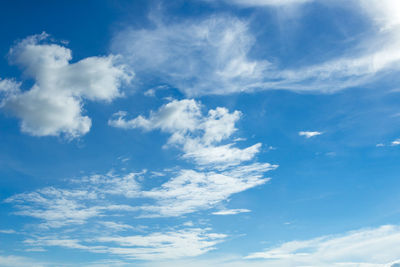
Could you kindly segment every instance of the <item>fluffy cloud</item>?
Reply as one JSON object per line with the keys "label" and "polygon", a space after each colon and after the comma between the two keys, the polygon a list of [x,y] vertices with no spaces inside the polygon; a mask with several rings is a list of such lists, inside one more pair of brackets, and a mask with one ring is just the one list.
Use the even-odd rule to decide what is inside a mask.
{"label": "fluffy cloud", "polygon": [[112,55],[101,57],[93,57],[85,58],[75,63],[69,63],[72,58],[71,50],[62,46],[44,42],[49,38],[47,34],[43,33],[26,38],[10,49],[9,56],[10,62],[22,68],[26,77],[33,79],[34,83],[29,90],[20,90],[20,84],[10,80],[0,80],[0,87],[3,97],[0,106],[15,116],[21,119],[21,131],[37,136],[55,136],[63,134],[70,138],[78,137],[87,133],[91,126],[91,119],[83,114],[83,99],[108,102],[121,95],[120,88],[122,83],[131,81],[132,75],[125,66],[118,63],[118,58]]}
{"label": "fluffy cloud", "polygon": [[117,112],[109,122],[111,126],[127,129],[132,128],[141,128],[147,131],[157,129],[172,134],[168,141],[168,145],[175,145],[181,148],[184,152],[183,158],[193,159],[196,164],[205,167],[214,167],[222,169],[248,161],[254,158],[261,148],[261,144],[259,143],[243,149],[234,147],[234,143],[219,145],[220,142],[229,138],[236,131],[235,124],[242,114],[238,110],[231,113],[225,108],[219,107],[215,109],[209,110],[207,115],[203,115],[201,111],[201,104],[194,100],[185,99],[180,101],[175,100],[161,107],[155,112],[151,112],[147,119],[142,116],[129,120],[124,117],[128,114],[124,112]]}
{"label": "fluffy cloud", "polygon": [[277,247],[269,249],[265,251],[251,254],[246,258],[251,259],[267,259],[268,266],[384,266],[391,266],[390,262],[393,262],[399,259],[400,251],[400,226],[387,225],[378,228],[362,230],[350,232],[340,236],[325,236],[309,240],[301,241],[293,241],[285,243]]}
{"label": "fluffy cloud", "polygon": [[300,131],[299,134],[299,136],[303,136],[307,138],[309,138],[323,134],[321,133],[323,132],[313,131]]}

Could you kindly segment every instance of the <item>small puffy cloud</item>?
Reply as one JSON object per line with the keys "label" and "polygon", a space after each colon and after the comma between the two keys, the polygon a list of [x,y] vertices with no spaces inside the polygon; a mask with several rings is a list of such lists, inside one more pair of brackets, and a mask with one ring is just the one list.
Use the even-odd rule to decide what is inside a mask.
{"label": "small puffy cloud", "polygon": [[317,136],[322,134],[322,132],[314,131],[300,131],[299,134],[299,136],[303,136],[307,138],[309,138]]}
{"label": "small puffy cloud", "polygon": [[393,146],[397,146],[400,145],[400,139],[397,139],[391,142],[392,147]]}
{"label": "small puffy cloud", "polygon": [[236,130],[235,123],[241,118],[241,112],[235,111],[230,113],[226,108],[220,107],[209,110],[205,116],[202,112],[202,107],[201,103],[192,99],[186,99],[182,100],[174,100],[160,107],[158,111],[151,112],[148,118],[141,116],[128,120],[126,118],[127,113],[122,111],[115,113],[113,117],[109,121],[109,125],[123,129],[138,128],[148,131],[158,129],[171,135],[168,141],[168,145],[176,145],[184,151],[183,158],[191,159],[197,164],[206,167],[226,168],[226,167],[239,164],[245,161],[251,160],[260,150],[262,144],[259,143],[243,149],[234,147],[235,143],[220,145],[220,142],[231,137]]}
{"label": "small puffy cloud", "polygon": [[224,209],[226,210],[222,210],[211,213],[214,215],[235,215],[241,213],[247,213],[251,211],[247,209]]}
{"label": "small puffy cloud", "polygon": [[287,242],[277,247],[268,249],[262,252],[252,253],[245,258],[250,259],[264,259],[268,260],[268,266],[390,266],[390,262],[398,261],[400,253],[400,227],[392,224],[373,229],[367,229],[350,232],[337,236],[324,236],[309,240]]}
{"label": "small puffy cloud", "polygon": [[45,32],[39,35],[31,36],[21,41],[11,48],[9,54],[10,62],[20,67],[26,77],[33,79],[34,83],[29,90],[20,90],[20,84],[10,80],[0,80],[0,90],[2,97],[0,107],[21,119],[21,130],[34,136],[55,136],[63,134],[70,138],[75,138],[85,134],[91,129],[91,119],[83,114],[83,100],[100,101],[109,102],[122,95],[120,88],[122,84],[131,80],[132,75],[124,65],[118,63],[118,57],[112,55],[100,57],[93,57],[85,58],[75,63],[69,63],[72,58],[71,50],[58,44],[46,43],[48,36]]}

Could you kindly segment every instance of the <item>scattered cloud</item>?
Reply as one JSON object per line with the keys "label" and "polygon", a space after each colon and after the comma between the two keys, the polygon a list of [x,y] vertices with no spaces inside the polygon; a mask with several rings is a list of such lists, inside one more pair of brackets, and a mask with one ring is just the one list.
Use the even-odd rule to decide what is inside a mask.
{"label": "scattered cloud", "polygon": [[386,225],[378,228],[370,229],[365,229],[351,232],[338,236],[325,236],[303,241],[291,241],[274,248],[268,249],[262,252],[252,253],[245,258],[250,259],[265,259],[268,266],[364,266],[382,266],[399,259],[400,251],[400,226]]}
{"label": "scattered cloud", "polygon": [[56,136],[63,134],[69,138],[75,138],[85,134],[91,129],[91,119],[84,115],[83,100],[100,101],[109,102],[122,95],[120,88],[122,84],[131,80],[132,75],[124,65],[118,63],[118,57],[112,55],[101,57],[93,57],[85,58],[75,63],[71,63],[71,50],[58,44],[46,43],[49,34],[43,33],[28,37],[11,48],[9,54],[10,62],[22,68],[26,77],[33,79],[34,83],[28,91],[20,89],[21,84],[11,80],[0,80],[0,91],[3,96],[0,103],[0,107],[21,119],[21,131],[36,136]]}
{"label": "scattered cloud", "polygon": [[299,134],[299,136],[303,136],[307,138],[309,138],[317,136],[322,134],[322,132],[314,131],[300,131]]}

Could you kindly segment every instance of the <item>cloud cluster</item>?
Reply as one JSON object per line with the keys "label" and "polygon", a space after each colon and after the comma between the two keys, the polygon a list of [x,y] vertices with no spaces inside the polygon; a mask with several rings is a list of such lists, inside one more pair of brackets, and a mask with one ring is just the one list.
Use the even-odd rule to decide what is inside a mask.
{"label": "cloud cluster", "polygon": [[[222,234],[210,233],[210,229],[194,228],[194,224],[181,226],[172,231],[164,231],[138,235],[131,232],[144,232],[152,230],[129,224],[132,218],[178,217],[183,215],[214,208],[220,203],[228,200],[232,195],[263,184],[270,180],[263,175],[279,166],[273,164],[256,162],[254,158],[261,144],[257,144],[243,149],[235,147],[235,141],[231,141],[233,133],[237,130],[235,124],[242,114],[238,111],[230,112],[226,109],[219,107],[204,114],[201,102],[186,99],[180,101],[174,100],[153,112],[146,118],[142,116],[129,120],[125,119],[126,113],[118,112],[108,123],[113,126],[126,129],[139,128],[146,131],[160,130],[170,134],[166,146],[175,146],[183,150],[183,159],[188,159],[195,164],[193,169],[184,168],[154,172],[145,170],[137,173],[120,174],[112,172],[102,175],[96,174],[69,180],[70,184],[64,188],[48,187],[31,192],[19,194],[10,197],[4,201],[15,206],[17,215],[33,217],[39,220],[39,230],[49,233],[41,237],[36,235],[24,243],[37,249],[48,246],[60,246],[100,253],[116,254],[131,259],[154,259],[175,258],[200,255],[214,248],[216,244],[224,240],[226,236]],[[167,180],[160,185],[144,186],[143,181],[156,174]],[[233,209],[213,212],[217,215],[231,215],[250,211],[246,209]],[[99,238],[93,239],[86,235],[95,231],[103,233]],[[63,235],[56,234],[54,229],[59,229]],[[207,151],[204,155],[197,151]]]}
{"label": "cloud cluster", "polygon": [[261,142],[246,148],[242,149],[234,147],[235,143],[219,144],[231,137],[236,130],[235,124],[242,114],[237,110],[231,113],[225,108],[219,107],[208,111],[207,115],[203,115],[201,103],[192,99],[179,100],[174,100],[164,105],[155,112],[151,112],[148,118],[141,116],[128,120],[126,118],[126,112],[118,112],[109,121],[109,125],[123,129],[140,128],[147,131],[157,129],[167,133],[171,134],[167,144],[176,146],[182,149],[184,153],[182,157],[193,160],[197,165],[224,169],[230,166],[234,166],[250,160],[258,153],[261,147]]}
{"label": "cloud cluster", "polygon": [[20,88],[21,84],[14,81],[5,79],[0,81],[0,91],[3,96],[0,103],[0,107],[21,119],[21,130],[34,136],[55,136],[63,134],[69,138],[75,138],[85,134],[91,129],[91,119],[83,114],[83,100],[100,101],[109,102],[122,94],[120,90],[121,85],[130,81],[132,77],[126,66],[118,63],[118,57],[112,55],[101,57],[89,57],[74,63],[70,63],[72,57],[70,49],[57,44],[45,43],[49,36],[45,33],[38,35],[31,36],[21,41],[10,49],[9,56],[11,63],[21,67],[25,76],[33,80],[33,85],[28,91]]}
{"label": "cloud cluster", "polygon": [[[197,210],[204,204],[195,202],[203,201],[208,197],[200,198],[199,194],[204,192],[200,186],[196,189],[197,183],[189,193],[196,194],[189,200],[185,185],[171,186],[172,180],[163,185],[163,189],[147,191],[138,188],[135,179],[144,173],[136,174],[132,173],[122,176],[110,173],[106,175],[94,175],[71,181],[76,188],[68,189],[58,189],[50,187],[27,193],[19,194],[6,199],[6,203],[14,204],[19,211],[14,214],[40,219],[38,235],[35,231],[31,238],[26,239],[23,243],[31,249],[41,249],[55,246],[73,249],[78,249],[98,253],[103,253],[119,255],[129,259],[143,259],[152,260],[167,259],[199,255],[215,248],[215,245],[224,240],[227,235],[211,233],[209,227],[204,229],[191,227],[182,228],[172,231],[147,233],[150,229],[121,222],[129,220],[142,209],[148,214],[150,211],[148,205],[141,205],[132,206],[131,198],[153,198],[159,201],[160,194],[169,194],[164,200],[170,197],[169,204],[159,203],[157,210],[151,210],[152,214],[156,213],[166,216],[173,216]],[[186,209],[182,208],[177,211],[173,212],[173,208],[167,205],[177,206],[181,202],[186,203]],[[210,196],[216,201],[224,199],[225,195],[221,197]],[[221,190],[219,186],[210,187],[207,189]],[[175,191],[172,195],[168,190]],[[172,198],[177,198],[173,204]],[[92,238],[95,231],[96,238]],[[233,185],[222,184],[229,187]],[[145,233],[139,235],[137,232]],[[237,192],[233,190],[231,194]]]}

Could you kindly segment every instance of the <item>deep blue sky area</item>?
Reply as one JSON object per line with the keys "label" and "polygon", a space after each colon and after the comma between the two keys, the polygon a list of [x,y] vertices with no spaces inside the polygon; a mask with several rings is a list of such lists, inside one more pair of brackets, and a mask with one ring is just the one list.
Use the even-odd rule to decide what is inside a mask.
{"label": "deep blue sky area", "polygon": [[76,1],[16,1],[0,1],[0,242],[0,266],[280,266],[398,266],[400,251],[399,167],[400,163],[400,90],[398,86],[400,69],[400,4],[393,0],[322,1],[318,0],[276,0]]}

